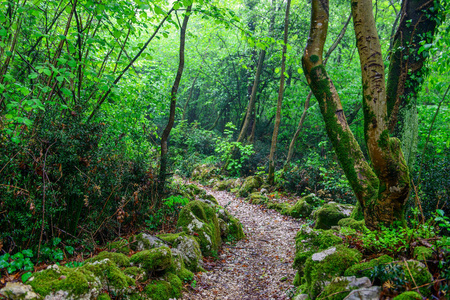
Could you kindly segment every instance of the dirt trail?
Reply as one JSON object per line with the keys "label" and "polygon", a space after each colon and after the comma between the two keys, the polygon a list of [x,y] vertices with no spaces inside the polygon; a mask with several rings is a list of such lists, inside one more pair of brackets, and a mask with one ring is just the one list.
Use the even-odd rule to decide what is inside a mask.
{"label": "dirt trail", "polygon": [[211,271],[197,275],[195,289],[184,293],[184,299],[290,299],[289,294],[293,289],[292,282],[295,275],[292,265],[295,253],[294,237],[301,224],[299,220],[283,216],[273,210],[268,210],[261,206],[248,203],[227,192],[217,192],[206,188],[207,192],[214,196],[222,206],[226,207],[229,212],[240,220],[248,239],[237,242],[234,246],[225,245],[219,255],[218,259],[210,265],[206,263],[206,267]]}

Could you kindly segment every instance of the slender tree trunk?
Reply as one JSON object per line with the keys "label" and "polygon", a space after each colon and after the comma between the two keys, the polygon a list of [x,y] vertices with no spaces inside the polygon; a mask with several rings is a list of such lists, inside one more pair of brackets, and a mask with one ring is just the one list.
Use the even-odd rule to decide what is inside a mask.
{"label": "slender tree trunk", "polygon": [[254,108],[257,90],[258,90],[258,87],[260,76],[264,62],[266,52],[265,50],[261,50],[258,62],[257,70],[256,71],[253,85],[251,94],[247,108],[247,109],[243,125],[242,125],[239,136],[238,137],[237,142],[242,142],[245,138],[250,121],[251,115]]}
{"label": "slender tree trunk", "polygon": [[[286,171],[293,156],[295,149],[295,144],[301,131],[304,122],[306,118],[309,107],[310,100],[312,96],[312,92],[310,91],[305,101],[304,108],[303,112],[295,133],[291,140],[289,148],[288,153],[284,166],[284,170]],[[325,67],[328,60],[332,53],[337,47],[340,42],[344,36],[349,23],[351,19],[351,13],[346,22],[340,32],[340,33],[332,45],[327,52],[325,56],[326,57],[323,63]]]}
{"label": "slender tree trunk", "polygon": [[291,0],[287,0],[286,11],[285,15],[284,38],[284,43],[282,51],[281,72],[280,79],[280,83],[278,95],[277,108],[275,122],[270,151],[269,158],[269,162],[268,183],[272,185],[274,184],[274,179],[275,165],[274,160],[276,149],[277,140],[281,119],[281,112],[283,96],[284,92],[285,74],[285,67],[287,47],[288,38],[289,16],[289,12],[290,8]]}
{"label": "slender tree trunk", "polygon": [[187,7],[180,32],[179,64],[176,76],[171,92],[171,96],[169,120],[165,128],[161,137],[161,154],[158,190],[162,195],[165,191],[165,185],[167,165],[168,147],[167,143],[169,135],[174,123],[175,118],[176,98],[177,93],[179,85],[182,75],[184,67],[184,61],[185,39],[187,25],[190,15],[192,5]]}

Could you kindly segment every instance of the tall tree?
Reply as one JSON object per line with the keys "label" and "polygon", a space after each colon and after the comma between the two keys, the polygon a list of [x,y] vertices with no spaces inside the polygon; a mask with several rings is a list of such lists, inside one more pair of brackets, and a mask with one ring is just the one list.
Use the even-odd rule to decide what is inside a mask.
{"label": "tall tree", "polygon": [[278,135],[281,119],[281,110],[284,91],[285,77],[285,69],[287,46],[288,38],[289,16],[289,12],[290,8],[291,0],[287,0],[284,29],[284,37],[282,51],[281,70],[279,91],[278,93],[277,108],[273,133],[269,157],[269,165],[268,180],[269,184],[274,184],[274,175],[275,169],[274,158],[275,154]]}
{"label": "tall tree", "polygon": [[[303,68],[308,83],[319,103],[326,127],[327,134],[333,145],[339,161],[356,196],[363,212],[366,225],[369,229],[379,229],[382,224],[389,225],[397,221],[404,222],[404,210],[410,189],[410,181],[408,168],[404,159],[399,139],[390,136],[389,118],[394,121],[398,113],[390,107],[386,93],[384,65],[380,43],[373,14],[371,0],[352,0],[351,5],[354,28],[360,60],[362,76],[364,120],[364,133],[371,164],[367,162],[359,146],[348,125],[338,93],[323,64],[322,56],[324,44],[326,39],[329,19],[329,5],[328,0],[313,0],[310,32],[310,36],[302,60]],[[415,0],[419,12],[417,16],[405,15],[405,19],[418,18],[420,22],[415,22],[417,27],[424,26],[423,30],[413,31],[412,35],[420,33],[433,36],[435,26],[428,26],[427,22],[434,22],[438,9],[434,7],[433,1],[421,0]],[[402,96],[406,81],[397,81],[404,87],[397,90],[396,96]],[[395,73],[391,73],[389,80],[398,80]],[[404,0],[402,6],[408,6],[409,0]],[[399,64],[400,68],[404,68],[406,64]],[[407,68],[402,71],[408,72]]]}
{"label": "tall tree", "polygon": [[187,7],[183,21],[180,31],[180,40],[179,57],[179,61],[177,73],[171,90],[170,99],[171,99],[170,106],[170,110],[169,119],[161,137],[161,152],[160,165],[158,191],[164,194],[167,165],[168,147],[167,141],[174,123],[175,117],[176,101],[176,97],[183,72],[184,68],[184,58],[185,42],[186,30],[192,7],[192,4]]}

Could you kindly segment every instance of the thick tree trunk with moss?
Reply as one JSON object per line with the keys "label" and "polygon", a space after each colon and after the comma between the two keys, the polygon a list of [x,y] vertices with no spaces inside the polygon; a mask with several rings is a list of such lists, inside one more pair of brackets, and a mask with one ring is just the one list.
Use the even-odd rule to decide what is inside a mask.
{"label": "thick tree trunk with moss", "polygon": [[[372,0],[353,0],[351,4],[354,27],[360,59],[362,77],[364,120],[364,133],[371,164],[370,166],[365,159],[347,123],[338,94],[324,67],[322,59],[323,47],[326,39],[329,16],[328,0],[313,0],[310,35],[302,60],[304,72],[311,89],[318,101],[325,121],[327,133],[331,141],[346,175],[363,211],[367,226],[371,229],[378,229],[381,224],[391,225],[396,221],[404,222],[404,207],[409,194],[410,184],[408,168],[404,160],[399,139],[389,136],[389,125],[384,68],[380,44],[372,11]],[[392,111],[390,117],[393,118],[396,112]]]}

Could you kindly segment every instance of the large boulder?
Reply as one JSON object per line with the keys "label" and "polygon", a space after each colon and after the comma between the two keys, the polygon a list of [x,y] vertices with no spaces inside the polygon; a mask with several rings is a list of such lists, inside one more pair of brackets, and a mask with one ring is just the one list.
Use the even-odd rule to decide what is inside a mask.
{"label": "large boulder", "polygon": [[250,194],[255,191],[262,186],[264,182],[262,178],[258,176],[250,176],[245,179],[245,180],[241,187],[240,187],[238,192],[238,196],[242,197],[246,197]]}
{"label": "large boulder", "polygon": [[211,178],[216,173],[217,169],[216,167],[210,165],[204,164],[203,164],[196,167],[191,174],[191,178],[194,180],[201,181],[206,181],[206,180]]}
{"label": "large boulder", "polygon": [[204,202],[196,200],[187,204],[180,212],[177,224],[178,226],[182,227],[183,231],[190,235],[194,236],[198,242],[204,255],[216,255],[221,243],[220,230],[217,216],[214,208]]}
{"label": "large boulder", "polygon": [[303,197],[300,199],[292,206],[286,211],[286,215],[287,214],[295,218],[304,218],[309,216],[313,210],[313,205],[315,205],[316,199],[316,198],[314,194],[310,194],[310,195]]}
{"label": "large boulder", "polygon": [[201,249],[200,251],[200,246],[196,239],[190,236],[181,235],[174,240],[173,247],[175,248],[180,252],[182,257],[184,261],[185,266],[190,270],[195,272],[201,270],[202,256]]}
{"label": "large boulder", "polygon": [[314,212],[313,215],[316,223],[315,228],[318,229],[329,229],[333,226],[337,226],[339,221],[339,220],[350,217],[351,213],[354,208],[354,206],[346,204],[341,204],[334,202],[329,202]]}
{"label": "large boulder", "polygon": [[147,250],[164,246],[168,246],[167,245],[164,240],[163,240],[158,237],[153,236],[149,234],[144,233],[140,233],[140,234],[130,237],[129,242],[130,248],[135,251],[138,251]]}

